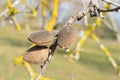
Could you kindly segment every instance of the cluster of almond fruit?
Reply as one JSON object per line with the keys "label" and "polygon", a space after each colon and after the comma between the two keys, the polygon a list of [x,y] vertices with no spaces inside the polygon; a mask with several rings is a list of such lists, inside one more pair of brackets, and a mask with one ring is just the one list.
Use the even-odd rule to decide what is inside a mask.
{"label": "cluster of almond fruit", "polygon": [[33,64],[38,64],[42,65],[47,59],[48,58],[51,51],[50,46],[51,46],[55,44],[55,42],[57,42],[57,46],[58,46],[63,49],[65,50],[68,49],[69,46],[78,39],[78,36],[79,34],[76,28],[72,26],[65,26],[67,27],[63,27],[59,32],[51,32],[43,30],[36,32],[33,33],[29,35],[28,40],[33,43],[36,44],[36,45],[27,50],[25,54],[24,55],[23,59],[27,62]]}

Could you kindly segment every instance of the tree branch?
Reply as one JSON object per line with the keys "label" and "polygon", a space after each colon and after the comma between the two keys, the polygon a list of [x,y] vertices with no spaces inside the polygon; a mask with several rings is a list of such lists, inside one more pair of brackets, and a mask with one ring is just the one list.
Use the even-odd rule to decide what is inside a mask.
{"label": "tree branch", "polygon": [[79,12],[72,16],[70,18],[66,23],[64,26],[65,27],[68,25],[72,25],[72,24],[75,20],[79,20],[78,21],[82,19],[83,17],[89,13],[91,7],[90,7],[86,9],[84,9],[84,10]]}
{"label": "tree branch", "polygon": [[112,9],[101,9],[98,11],[103,12],[109,12],[118,11],[120,8],[120,6]]}
{"label": "tree branch", "polygon": [[57,39],[55,39],[55,43],[51,46],[50,47],[51,52],[49,54],[48,58],[45,62],[43,66],[41,66],[41,70],[36,80],[40,80],[40,79],[43,75],[46,68],[52,58],[53,55],[55,50],[56,50],[57,46]]}
{"label": "tree branch", "polygon": [[120,6],[120,4],[117,3],[109,0],[101,0],[109,4],[111,4],[115,6]]}

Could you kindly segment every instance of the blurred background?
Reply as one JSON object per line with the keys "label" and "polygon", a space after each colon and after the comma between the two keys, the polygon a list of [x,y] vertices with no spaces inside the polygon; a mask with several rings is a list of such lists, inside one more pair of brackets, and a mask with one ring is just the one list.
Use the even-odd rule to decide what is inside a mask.
{"label": "blurred background", "polygon": [[[49,31],[56,30],[60,30],[70,17],[79,11],[81,11],[85,8],[87,8],[87,4],[88,6],[90,0],[4,0],[0,0],[0,80],[29,80],[30,78],[26,69],[22,63],[18,64],[19,65],[14,65],[14,59],[18,57],[25,53],[26,50],[30,47],[31,43],[27,40],[28,35],[32,33],[33,32],[38,31],[42,29],[45,29]],[[58,47],[52,60],[48,66],[45,72],[44,76],[50,78],[50,80],[102,80],[100,79],[107,80],[119,80],[120,77],[118,76],[116,71],[108,59],[108,58],[105,53],[104,50],[101,49],[99,44],[93,40],[94,39],[90,36],[89,36],[84,43],[80,49],[81,49],[80,56],[79,60],[75,60],[73,61],[66,59],[68,58],[70,53],[65,51]],[[101,22],[100,26],[96,27],[96,28],[92,33],[96,34],[102,44],[107,48],[118,65],[120,65],[120,11],[116,12],[114,12],[105,14],[104,17],[106,22]],[[86,17],[79,21],[74,21],[73,26],[79,30],[80,38],[72,45],[70,47],[71,52],[74,52],[75,50],[76,45],[79,43],[83,36],[86,36],[85,33],[88,30],[90,30],[90,25],[96,23],[97,18],[95,17],[91,18],[88,14],[87,16],[87,20]],[[40,67],[36,65],[31,65],[35,71],[36,72],[38,73],[40,71]],[[120,3],[120,1],[118,0],[111,0],[119,3]],[[15,5],[11,7],[16,1],[19,1]],[[102,4],[99,5],[103,8],[105,6]],[[11,2],[11,5],[9,5],[9,2]],[[17,12],[17,10],[23,12]],[[64,57],[67,55],[67,58]],[[16,14],[15,12],[16,9]],[[70,78],[72,77],[73,79]]]}

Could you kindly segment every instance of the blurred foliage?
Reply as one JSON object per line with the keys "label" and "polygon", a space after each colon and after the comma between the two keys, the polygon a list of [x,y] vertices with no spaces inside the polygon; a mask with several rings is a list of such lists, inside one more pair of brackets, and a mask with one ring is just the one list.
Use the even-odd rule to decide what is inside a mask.
{"label": "blurred foliage", "polygon": [[[116,32],[115,31],[110,29],[102,22],[101,26],[96,28],[95,32],[97,36],[98,35],[100,38],[113,39],[115,40],[116,38]],[[96,18],[90,18],[89,21],[90,24],[95,22]],[[85,29],[86,29],[86,28],[85,27]]]}
{"label": "blurred foliage", "polygon": [[104,25],[103,26],[103,23],[101,27],[96,29],[95,32],[100,38],[112,39],[116,39],[116,32],[110,29]]}

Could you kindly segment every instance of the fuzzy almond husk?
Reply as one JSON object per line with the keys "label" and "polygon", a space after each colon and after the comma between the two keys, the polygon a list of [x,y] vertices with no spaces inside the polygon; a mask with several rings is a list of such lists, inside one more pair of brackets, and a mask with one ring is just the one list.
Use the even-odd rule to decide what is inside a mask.
{"label": "fuzzy almond husk", "polygon": [[46,47],[35,46],[27,50],[25,54],[24,55],[23,59],[27,62],[33,64],[38,64],[42,65],[44,62],[44,60],[45,62],[48,57],[49,53],[49,49]]}
{"label": "fuzzy almond husk", "polygon": [[79,33],[75,27],[69,26],[65,26],[67,27],[63,27],[60,31],[57,36],[58,36],[58,46],[64,49],[66,49],[73,43],[78,39]]}
{"label": "fuzzy almond husk", "polygon": [[34,32],[28,36],[28,40],[35,44],[40,46],[44,46],[51,45],[54,41],[54,34],[51,33],[47,31],[43,30],[35,32]]}

